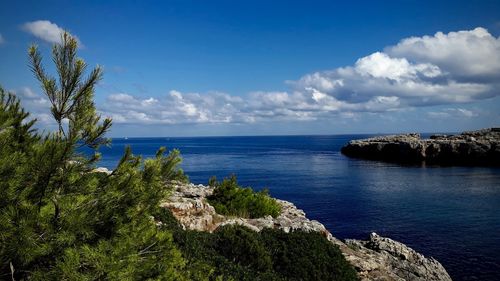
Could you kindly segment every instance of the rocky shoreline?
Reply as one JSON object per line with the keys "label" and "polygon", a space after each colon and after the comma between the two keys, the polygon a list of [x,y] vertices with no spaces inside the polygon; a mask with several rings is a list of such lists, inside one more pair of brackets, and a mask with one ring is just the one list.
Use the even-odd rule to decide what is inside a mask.
{"label": "rocky shoreline", "polygon": [[264,218],[252,219],[225,216],[217,214],[212,206],[207,203],[206,197],[212,194],[213,188],[207,186],[181,183],[175,182],[173,186],[174,190],[171,196],[160,206],[170,209],[182,226],[186,229],[211,232],[221,225],[234,224],[243,225],[255,231],[259,231],[265,228],[274,228],[289,232],[295,230],[313,231],[322,233],[328,240],[338,246],[348,261],[355,267],[361,280],[382,280],[386,281],[393,280],[451,280],[450,276],[439,262],[432,258],[427,258],[401,243],[372,233],[367,241],[353,240],[342,241],[336,238],[319,222],[307,218],[305,213],[290,202],[282,200],[276,200],[282,207],[282,213],[276,218],[269,216]]}
{"label": "rocky shoreline", "polygon": [[356,140],[351,141],[340,150],[343,154],[350,157],[413,164],[418,164],[422,163],[434,165],[455,165],[500,166],[500,128],[491,128],[474,131],[464,132],[458,135],[434,135],[427,139],[421,139],[420,134],[415,133],[398,135],[385,136]]}

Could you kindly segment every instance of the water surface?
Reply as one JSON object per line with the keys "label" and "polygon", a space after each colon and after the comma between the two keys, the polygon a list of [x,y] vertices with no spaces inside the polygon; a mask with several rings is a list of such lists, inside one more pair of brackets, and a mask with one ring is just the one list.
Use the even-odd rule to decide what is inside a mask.
{"label": "water surface", "polygon": [[100,164],[113,170],[126,145],[130,145],[134,153],[148,157],[154,155],[158,147],[179,148],[184,159],[182,166],[192,182],[206,184],[212,175],[222,178],[234,173],[241,184],[259,189],[267,187],[273,196],[293,202],[307,213],[309,218],[319,220],[338,238],[351,238],[366,239],[369,233],[373,231],[402,242],[427,256],[433,256],[443,264],[454,280],[500,280],[500,168],[475,167],[425,167],[407,166],[346,158],[339,152],[342,145],[352,139],[370,137],[367,135],[340,135],[336,136],[289,136],[241,137],[157,138],[113,139],[113,147],[103,149],[103,158]]}

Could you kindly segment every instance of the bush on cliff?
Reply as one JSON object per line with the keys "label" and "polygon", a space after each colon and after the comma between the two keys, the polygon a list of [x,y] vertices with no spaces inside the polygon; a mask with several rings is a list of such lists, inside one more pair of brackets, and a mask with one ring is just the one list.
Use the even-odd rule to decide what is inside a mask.
{"label": "bush on cliff", "polygon": [[214,207],[217,213],[225,215],[230,215],[247,218],[255,218],[264,217],[269,215],[276,217],[281,213],[281,207],[274,199],[269,196],[268,190],[265,189],[256,193],[250,188],[244,188],[238,185],[235,174],[229,178],[225,178],[222,182],[218,182],[214,176],[209,180],[209,185],[214,187],[214,192],[208,199],[209,203]]}
{"label": "bush on cliff", "polygon": [[354,269],[345,259],[338,247],[334,245],[318,232],[314,232],[296,231],[288,233],[279,230],[269,229],[264,229],[261,233],[261,238],[272,259],[274,270],[287,280],[357,280],[357,275]]}
{"label": "bush on cliff", "polygon": [[288,233],[279,230],[265,229],[259,233],[238,225],[228,225],[220,227],[213,233],[194,231],[184,231],[180,226],[169,210],[162,210],[158,217],[163,223],[163,227],[173,230],[174,241],[188,261],[189,265],[199,269],[191,268],[191,272],[199,271],[204,266],[205,275],[213,280],[215,276],[223,276],[225,280],[358,280],[355,270],[345,259],[339,249],[319,233],[299,231]]}

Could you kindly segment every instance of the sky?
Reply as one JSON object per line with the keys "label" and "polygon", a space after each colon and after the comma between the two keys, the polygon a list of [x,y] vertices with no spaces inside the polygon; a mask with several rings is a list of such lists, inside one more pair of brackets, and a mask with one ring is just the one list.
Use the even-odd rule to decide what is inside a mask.
{"label": "sky", "polygon": [[53,71],[50,51],[52,45],[60,43],[60,32],[65,30],[76,36],[80,44],[78,54],[91,68],[99,64],[104,70],[104,78],[95,89],[96,107],[101,115],[114,118],[110,137],[280,135],[427,132],[456,132],[500,125],[500,1],[422,1],[215,1],[2,1],[0,5],[0,85],[20,98],[24,107],[38,120],[37,125],[41,130],[51,130],[53,126],[49,103],[28,66],[27,48],[32,44],[38,44],[48,71]]}

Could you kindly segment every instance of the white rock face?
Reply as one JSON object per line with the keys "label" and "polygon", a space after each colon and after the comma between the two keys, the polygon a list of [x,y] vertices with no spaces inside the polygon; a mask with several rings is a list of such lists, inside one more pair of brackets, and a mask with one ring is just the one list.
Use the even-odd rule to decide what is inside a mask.
{"label": "white rock face", "polygon": [[225,219],[224,216],[218,215],[213,207],[206,202],[205,198],[213,193],[213,189],[202,185],[174,183],[174,192],[167,201],[161,204],[161,206],[170,209],[174,215],[185,229],[213,232]]}
{"label": "white rock face", "polygon": [[439,262],[432,258],[427,258],[401,243],[372,233],[369,241],[347,240],[345,243],[336,238],[318,221],[309,220],[303,210],[298,209],[292,202],[276,199],[282,208],[281,214],[276,218],[269,216],[264,218],[252,219],[224,216],[216,213],[214,207],[207,203],[206,197],[213,193],[213,188],[201,185],[174,183],[174,192],[161,206],[169,209],[185,229],[211,232],[221,225],[234,224],[242,225],[258,232],[265,228],[274,228],[289,232],[294,230],[313,231],[322,233],[329,241],[338,246],[348,261],[355,267],[361,280],[378,280],[383,281],[398,280],[426,281],[424,280],[436,281],[440,280],[447,281],[451,280],[450,276]]}

